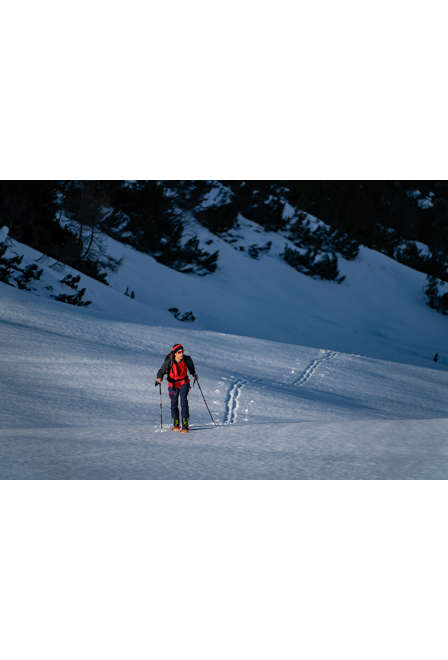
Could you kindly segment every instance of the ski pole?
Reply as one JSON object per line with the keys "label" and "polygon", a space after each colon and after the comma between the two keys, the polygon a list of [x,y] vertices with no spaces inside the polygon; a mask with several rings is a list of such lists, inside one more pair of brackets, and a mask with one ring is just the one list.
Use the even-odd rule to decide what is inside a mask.
{"label": "ski pole", "polygon": [[214,423],[215,426],[218,426],[213,418],[202,391],[202,389],[198,380],[196,381],[197,383],[199,388],[204,402],[206,406],[213,423]]}
{"label": "ski pole", "polygon": [[160,410],[161,426],[161,430],[163,430],[163,426],[162,411],[162,398],[161,383],[159,383],[160,399]]}
{"label": "ski pole", "polygon": [[158,384],[159,387],[160,395],[160,417],[161,429],[163,429],[162,416],[162,398],[161,385],[162,384],[157,381],[155,383],[156,388]]}

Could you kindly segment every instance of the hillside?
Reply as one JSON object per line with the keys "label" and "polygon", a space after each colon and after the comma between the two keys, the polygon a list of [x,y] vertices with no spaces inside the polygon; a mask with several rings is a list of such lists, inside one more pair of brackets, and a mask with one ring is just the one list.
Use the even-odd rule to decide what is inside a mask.
{"label": "hillside", "polygon": [[[49,298],[66,287],[59,280],[77,272],[11,240],[8,253],[24,254],[23,266],[38,259],[44,273],[24,292],[0,282],[0,359],[1,363],[0,478],[186,478],[207,479],[251,478],[274,479],[319,478],[447,478],[448,472],[446,449],[448,390],[446,318],[424,304],[422,289],[424,276],[377,252],[362,247],[357,260],[340,263],[346,278],[341,284],[313,279],[297,272],[276,256],[275,235],[271,252],[254,259],[222,239],[202,234],[201,240],[214,240],[221,253],[220,267],[208,278],[177,272],[126,245],[107,237],[107,250],[123,260],[120,268],[110,279],[110,287],[81,274],[79,283],[91,304],[83,309]],[[164,356],[174,342],[182,342],[195,361],[203,389],[218,427],[213,426],[196,387],[190,395],[192,431],[187,441],[169,433],[168,399],[164,385],[164,427],[160,429],[160,402],[153,378]],[[178,321],[168,309],[174,307],[195,314],[195,322]],[[436,365],[431,359],[437,349],[441,359]],[[126,288],[135,292],[134,300],[124,294]],[[252,243],[251,227],[245,237]]]}
{"label": "hillside", "polygon": [[[191,217],[185,229],[186,235],[196,235],[204,245],[211,241],[220,256],[217,271],[206,277],[179,272],[161,264],[154,258],[107,236],[102,237],[104,250],[122,265],[108,276],[110,287],[9,238],[8,255],[25,255],[22,266],[37,263],[43,272],[41,278],[30,285],[36,294],[45,297],[75,292],[60,282],[67,274],[80,277],[78,289],[85,288],[85,300],[93,301],[88,308],[90,314],[97,312],[125,320],[161,325],[171,329],[173,342],[183,338],[192,330],[208,330],[358,354],[410,364],[432,367],[434,353],[440,353],[439,367],[448,364],[447,318],[426,306],[424,292],[425,276],[380,253],[361,246],[355,260],[339,259],[339,268],[345,279],[340,283],[311,278],[290,267],[280,256],[286,240],[277,233],[261,231],[255,223],[241,219],[237,243],[215,236]],[[256,244],[263,245],[268,240],[272,244],[269,252],[254,259],[240,248]],[[179,321],[190,312],[194,315],[194,321]],[[126,291],[135,295],[134,299],[122,294]]]}
{"label": "hillside", "polygon": [[155,373],[174,335],[173,329],[117,319],[87,310],[79,310],[0,285],[2,300],[0,330],[1,386],[2,409],[0,416],[0,478],[73,478],[230,479],[447,478],[448,460],[446,453],[448,372],[400,364],[336,352],[207,331],[191,331],[180,336],[195,360],[201,383],[218,427],[212,424],[197,388],[190,395],[192,432],[185,438],[169,432],[168,399],[164,385],[164,426],[160,428],[159,394],[153,385]]}

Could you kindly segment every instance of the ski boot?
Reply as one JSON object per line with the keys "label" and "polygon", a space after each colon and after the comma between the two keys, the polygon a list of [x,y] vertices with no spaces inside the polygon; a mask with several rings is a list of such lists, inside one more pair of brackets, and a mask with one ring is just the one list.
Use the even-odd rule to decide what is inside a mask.
{"label": "ski boot", "polygon": [[182,426],[181,433],[188,433],[189,431],[189,422],[188,418],[184,418],[182,421]]}
{"label": "ski boot", "polygon": [[174,431],[180,431],[179,420],[180,419],[173,419],[173,425],[171,430]]}

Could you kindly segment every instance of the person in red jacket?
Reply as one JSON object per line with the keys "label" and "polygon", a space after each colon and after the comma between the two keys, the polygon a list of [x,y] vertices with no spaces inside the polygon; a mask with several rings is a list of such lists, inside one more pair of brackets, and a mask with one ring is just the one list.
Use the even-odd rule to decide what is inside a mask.
{"label": "person in red jacket", "polygon": [[[165,374],[169,384],[168,390],[171,403],[171,412],[173,420],[172,431],[188,432],[189,428],[189,415],[188,394],[190,390],[190,380],[188,376],[188,371],[196,381],[198,378],[193,362],[190,356],[184,354],[184,350],[182,344],[175,344],[170,353],[166,356],[162,365],[157,374],[155,385],[161,383]],[[179,421],[179,396],[181,401],[182,423],[182,428],[180,428]]]}

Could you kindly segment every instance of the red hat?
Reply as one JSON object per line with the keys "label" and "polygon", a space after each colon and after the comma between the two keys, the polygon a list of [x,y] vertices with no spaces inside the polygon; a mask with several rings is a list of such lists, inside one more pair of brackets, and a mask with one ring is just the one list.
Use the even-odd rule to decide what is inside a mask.
{"label": "red hat", "polygon": [[173,354],[174,354],[180,350],[184,350],[182,345],[180,344],[174,344],[172,350]]}

